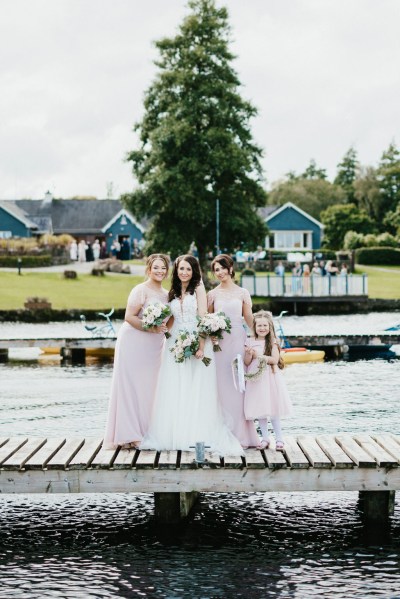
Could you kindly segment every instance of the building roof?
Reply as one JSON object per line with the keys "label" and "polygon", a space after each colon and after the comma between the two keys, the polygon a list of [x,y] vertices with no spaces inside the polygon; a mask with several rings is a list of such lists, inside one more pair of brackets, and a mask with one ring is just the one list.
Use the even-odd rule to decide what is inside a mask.
{"label": "building roof", "polygon": [[26,226],[27,228],[36,230],[38,228],[36,224],[29,217],[29,216],[22,207],[17,206],[17,201],[5,200],[0,200],[0,208],[1,208]]}
{"label": "building roof", "polygon": [[275,210],[271,213],[265,218],[265,222],[267,222],[288,208],[294,209],[303,216],[318,226],[322,229],[324,228],[324,225],[319,221],[306,212],[301,209],[291,202],[288,202],[283,205],[279,207],[275,206]]}

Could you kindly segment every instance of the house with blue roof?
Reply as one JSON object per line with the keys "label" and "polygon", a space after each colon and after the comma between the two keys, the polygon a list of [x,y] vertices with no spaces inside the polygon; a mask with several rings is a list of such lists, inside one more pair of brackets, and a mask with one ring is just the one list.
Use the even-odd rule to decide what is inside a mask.
{"label": "house with blue roof", "polygon": [[288,202],[281,206],[267,206],[259,210],[259,214],[263,219],[269,229],[269,235],[266,237],[265,248],[285,252],[310,252],[320,249],[323,236],[324,225],[319,221],[292,203]]}

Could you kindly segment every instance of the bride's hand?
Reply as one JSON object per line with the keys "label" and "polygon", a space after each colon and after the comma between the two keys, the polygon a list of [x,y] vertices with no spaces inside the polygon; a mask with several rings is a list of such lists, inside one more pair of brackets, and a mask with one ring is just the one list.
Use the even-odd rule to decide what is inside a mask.
{"label": "bride's hand", "polygon": [[204,351],[200,349],[195,353],[195,357],[198,359],[203,359],[204,357]]}

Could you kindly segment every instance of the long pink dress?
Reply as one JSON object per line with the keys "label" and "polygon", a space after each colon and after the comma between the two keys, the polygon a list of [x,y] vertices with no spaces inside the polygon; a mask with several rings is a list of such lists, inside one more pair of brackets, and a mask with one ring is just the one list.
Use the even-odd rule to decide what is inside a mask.
{"label": "long pink dress", "polygon": [[231,334],[224,334],[224,338],[219,342],[222,351],[214,353],[217,371],[218,393],[226,423],[243,447],[258,445],[259,440],[254,423],[245,419],[244,410],[244,394],[235,388],[232,370],[232,361],[240,354],[243,358],[246,334],[243,324],[243,304],[252,305],[250,295],[247,290],[237,286],[231,291],[225,290],[219,286],[208,293],[208,305],[214,307],[214,312],[223,311],[231,320],[232,327]]}
{"label": "long pink dress", "polygon": [[[104,442],[104,446],[109,448],[135,441],[141,441],[147,431],[154,400],[165,337],[163,334],[158,334],[137,330],[125,321],[119,331],[116,343],[111,393]],[[149,288],[146,284],[142,283],[133,288],[128,298],[128,305],[136,310],[141,307],[138,317],[140,318],[144,307],[159,302],[167,304],[168,294],[163,288],[158,292]]]}
{"label": "long pink dress", "polygon": [[[266,369],[260,378],[254,381],[246,381],[246,386],[244,404],[244,410],[246,419],[252,420],[256,419],[277,418],[288,416],[292,413],[292,405],[282,371],[276,366],[267,365]],[[247,340],[246,345],[256,351],[257,355],[263,355],[265,341],[252,338]],[[255,373],[258,369],[258,360],[253,359],[247,369],[247,373]]]}

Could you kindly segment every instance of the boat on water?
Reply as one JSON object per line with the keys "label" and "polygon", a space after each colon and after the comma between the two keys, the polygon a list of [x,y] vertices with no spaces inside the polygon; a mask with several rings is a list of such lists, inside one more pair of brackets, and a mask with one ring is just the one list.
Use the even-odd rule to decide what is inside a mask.
{"label": "boat on water", "polygon": [[[112,358],[114,355],[114,348],[86,348],[86,356],[98,358]],[[41,352],[47,355],[60,355],[60,347],[41,347]]]}
{"label": "boat on water", "polygon": [[283,359],[285,364],[301,363],[314,362],[319,362],[324,360],[325,356],[325,352],[322,350],[310,350],[306,348],[300,347],[287,347],[282,349]]}

